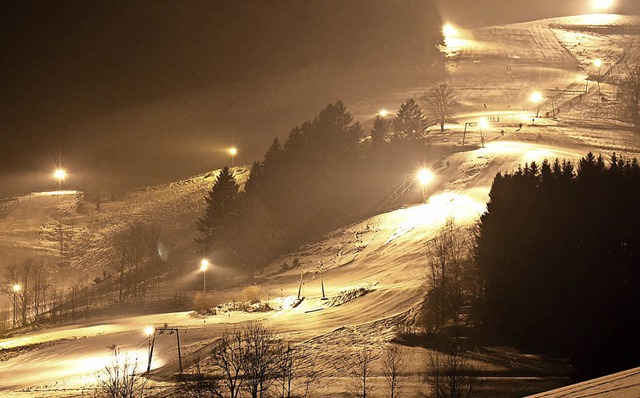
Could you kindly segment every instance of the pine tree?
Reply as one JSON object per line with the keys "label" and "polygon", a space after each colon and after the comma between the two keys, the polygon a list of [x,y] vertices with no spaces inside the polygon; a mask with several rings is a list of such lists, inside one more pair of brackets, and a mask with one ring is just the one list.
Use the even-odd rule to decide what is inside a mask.
{"label": "pine tree", "polygon": [[249,175],[244,185],[244,192],[248,194],[253,195],[257,194],[257,193],[260,188],[260,181],[262,177],[263,173],[263,165],[260,161],[255,161],[252,165]]}
{"label": "pine tree", "polygon": [[197,226],[203,237],[199,241],[204,244],[205,253],[207,253],[213,243],[217,240],[223,240],[224,229],[229,225],[236,213],[236,208],[239,197],[239,187],[229,168],[225,166],[217,177],[213,186],[205,198],[207,205],[204,215],[198,219]]}
{"label": "pine tree", "polygon": [[401,139],[416,140],[422,138],[425,131],[428,125],[426,118],[416,101],[412,99],[409,99],[404,102],[401,105],[394,120],[394,126],[396,137]]}
{"label": "pine tree", "polygon": [[440,125],[441,132],[444,132],[444,127],[445,123],[453,123],[456,121],[454,117],[456,111],[459,106],[458,100],[454,90],[443,83],[430,88],[425,94],[423,98],[427,105],[427,111],[429,120]]}
{"label": "pine tree", "polygon": [[389,131],[389,122],[379,115],[374,119],[372,129],[370,133],[371,139],[371,146],[373,150],[377,150],[385,144]]}

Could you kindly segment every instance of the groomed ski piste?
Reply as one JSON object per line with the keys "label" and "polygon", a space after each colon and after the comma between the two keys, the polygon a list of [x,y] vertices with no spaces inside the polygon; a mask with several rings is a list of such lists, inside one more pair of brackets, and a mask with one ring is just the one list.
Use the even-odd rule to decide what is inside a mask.
{"label": "groomed ski piste", "polygon": [[[113,318],[24,333],[0,341],[0,395],[9,397],[34,396],[81,396],[93,392],[96,374],[110,361],[109,347],[115,345],[146,370],[148,340],[142,329],[155,324],[179,325],[183,360],[186,367],[226,330],[248,320],[262,320],[313,357],[324,371],[323,382],[315,388],[314,396],[342,397],[349,381],[340,362],[361,346],[381,347],[390,343],[397,319],[410,316],[423,295],[425,245],[451,216],[459,226],[472,225],[484,211],[494,174],[511,170],[527,162],[558,158],[575,161],[590,151],[607,157],[613,152],[625,156],[639,156],[640,140],[627,125],[611,120],[615,87],[608,83],[629,64],[638,60],[640,45],[640,18],[615,15],[585,15],[469,30],[459,29],[456,37],[448,37],[445,50],[449,53],[450,84],[458,91],[463,108],[456,124],[449,125],[443,134],[434,129],[428,134],[433,145],[461,146],[465,122],[476,123],[481,116],[494,120],[481,133],[477,126],[467,130],[465,149],[434,165],[435,178],[426,202],[383,213],[344,227],[274,262],[265,271],[259,287],[274,311],[253,313],[230,311],[202,318],[183,312]],[[0,255],[8,262],[35,251],[56,258],[59,230],[68,235],[67,265],[55,275],[59,284],[90,281],[107,266],[111,248],[104,237],[119,231],[129,220],[142,219],[162,225],[162,240],[169,254],[197,263],[186,255],[192,247],[195,222],[203,205],[203,197],[215,179],[216,171],[179,182],[137,190],[116,201],[105,203],[100,213],[86,210],[81,194],[74,191],[36,193],[0,203]],[[506,347],[487,347],[469,355],[473,365],[482,370],[486,396],[522,396],[568,384],[566,364]],[[632,370],[537,395],[541,397],[640,397],[640,370]],[[151,395],[169,395],[178,364],[174,336],[157,337],[148,389]],[[391,110],[408,97],[421,95],[425,87],[416,87],[382,97],[347,105],[357,120],[371,119],[377,111],[372,104],[388,103]],[[426,348],[401,346],[408,362],[407,394],[422,388],[418,374],[425,369]],[[534,89],[545,95],[539,111],[528,99]],[[304,301],[292,309],[302,271]],[[281,271],[282,261],[292,262],[296,257],[302,265],[297,269]],[[318,264],[323,263],[323,279],[328,300],[322,300]],[[241,184],[248,173],[246,167],[235,167],[236,176]],[[238,289],[211,293],[231,298]],[[373,383],[381,383],[379,369],[374,371]],[[171,281],[171,287],[178,289],[185,281]],[[602,67],[595,68],[593,59],[602,59]],[[601,76],[599,85],[587,77]],[[199,278],[196,270],[189,278]]]}

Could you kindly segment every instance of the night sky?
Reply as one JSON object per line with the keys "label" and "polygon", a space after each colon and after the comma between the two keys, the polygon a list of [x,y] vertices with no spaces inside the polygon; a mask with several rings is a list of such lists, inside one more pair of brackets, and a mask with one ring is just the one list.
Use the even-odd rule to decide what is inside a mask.
{"label": "night sky", "polygon": [[132,184],[153,183],[200,173],[230,162],[223,149],[237,143],[245,162],[259,159],[272,137],[284,136],[291,127],[314,116],[330,100],[357,98],[357,94],[386,90],[394,85],[393,79],[369,84],[362,77],[365,70],[379,70],[429,65],[442,17],[468,27],[580,13],[586,1],[435,0],[396,0],[257,1],[253,0],[185,1],[53,1],[2,2],[1,13],[2,60],[0,66],[0,194],[50,188],[50,172],[60,160],[74,174],[73,189],[95,176],[95,169],[108,167],[113,174],[127,177]]}

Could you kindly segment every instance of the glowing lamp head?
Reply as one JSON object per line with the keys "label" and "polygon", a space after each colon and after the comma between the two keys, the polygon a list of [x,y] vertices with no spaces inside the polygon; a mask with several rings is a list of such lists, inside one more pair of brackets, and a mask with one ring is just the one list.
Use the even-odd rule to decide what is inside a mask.
{"label": "glowing lamp head", "polygon": [[66,178],[67,174],[68,173],[64,170],[62,169],[58,169],[54,171],[54,177],[58,180],[63,180]]}
{"label": "glowing lamp head", "polygon": [[238,152],[237,148],[235,147],[233,147],[229,149],[229,154],[233,156],[235,156]]}
{"label": "glowing lamp head", "polygon": [[594,66],[598,68],[600,68],[601,67],[603,63],[602,60],[598,59],[597,59],[593,61]]}
{"label": "glowing lamp head", "polygon": [[530,94],[530,101],[534,103],[539,103],[543,100],[543,96],[541,92],[537,91]]}
{"label": "glowing lamp head", "polygon": [[449,23],[446,24],[442,26],[442,32],[445,38],[450,38],[455,37],[458,35],[458,31],[454,26]]}
{"label": "glowing lamp head", "polygon": [[200,270],[204,272],[205,271],[206,271],[209,265],[209,261],[206,259],[202,259],[200,263]]}
{"label": "glowing lamp head", "polygon": [[154,327],[150,326],[146,326],[144,330],[145,335],[149,336],[153,335],[155,331]]}
{"label": "glowing lamp head", "polygon": [[384,118],[385,117],[389,115],[390,113],[389,111],[385,109],[381,109],[378,113],[379,116]]}
{"label": "glowing lamp head", "polygon": [[428,185],[434,178],[434,177],[433,173],[429,170],[425,169],[420,169],[417,174],[417,178],[420,184],[424,186],[424,185]]}
{"label": "glowing lamp head", "polygon": [[490,124],[487,118],[485,117],[481,117],[478,122],[478,124],[481,129],[485,129],[489,128]]}
{"label": "glowing lamp head", "polygon": [[604,11],[608,10],[614,5],[615,1],[616,0],[592,0],[592,7],[597,11]]}
{"label": "glowing lamp head", "polygon": [[16,293],[20,292],[21,290],[21,285],[17,284],[15,284],[12,286],[12,290]]}

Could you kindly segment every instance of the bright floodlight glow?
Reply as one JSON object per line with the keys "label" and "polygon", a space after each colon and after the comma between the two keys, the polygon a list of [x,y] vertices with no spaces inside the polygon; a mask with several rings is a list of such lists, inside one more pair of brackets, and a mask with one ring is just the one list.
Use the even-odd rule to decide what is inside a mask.
{"label": "bright floodlight glow", "polygon": [[614,0],[592,0],[592,4],[593,8],[599,11],[607,10],[611,8],[614,4]]}
{"label": "bright floodlight glow", "polygon": [[155,331],[154,327],[150,326],[146,326],[144,330],[145,335],[149,336],[153,335]]}
{"label": "bright floodlight glow", "polygon": [[598,68],[600,68],[601,67],[603,63],[601,59],[595,59],[593,62],[594,66]]}
{"label": "bright floodlight glow", "polygon": [[206,259],[202,259],[200,263],[200,270],[202,271],[206,271],[209,265],[209,261]]}
{"label": "bright floodlight glow", "polygon": [[233,156],[235,156],[236,155],[238,151],[236,147],[232,147],[229,149],[229,153]]}
{"label": "bright floodlight glow", "polygon": [[381,109],[378,113],[378,115],[384,118],[384,117],[388,116],[390,112],[389,111],[385,109]]}
{"label": "bright floodlight glow", "polygon": [[478,122],[478,124],[481,129],[485,129],[489,128],[490,125],[488,119],[485,117],[481,117]]}
{"label": "bright floodlight glow", "polygon": [[66,178],[67,174],[67,172],[63,169],[56,169],[54,172],[54,177],[59,180],[63,180]]}
{"label": "bright floodlight glow", "polygon": [[15,284],[12,286],[12,290],[17,293],[18,292],[21,290],[21,285],[17,284]]}
{"label": "bright floodlight glow", "polygon": [[430,183],[433,179],[434,177],[433,173],[429,170],[425,169],[420,169],[417,174],[417,178],[420,184],[422,185],[426,185]]}
{"label": "bright floodlight glow", "polygon": [[449,23],[446,24],[442,26],[442,32],[445,37],[446,38],[450,38],[455,37],[458,35],[458,31],[454,26]]}
{"label": "bright floodlight glow", "polygon": [[530,96],[530,98],[531,102],[535,103],[539,103],[542,101],[543,97],[542,93],[538,91],[534,91]]}

